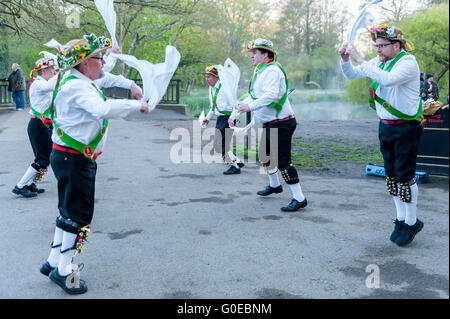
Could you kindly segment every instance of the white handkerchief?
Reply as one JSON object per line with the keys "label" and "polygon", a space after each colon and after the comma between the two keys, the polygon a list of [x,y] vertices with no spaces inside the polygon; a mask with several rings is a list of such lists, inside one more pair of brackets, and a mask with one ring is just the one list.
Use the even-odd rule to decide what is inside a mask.
{"label": "white handkerchief", "polygon": [[205,114],[203,109],[201,113],[199,116],[198,120],[201,126],[201,128],[206,128],[206,125],[203,125],[203,121],[206,119]]}
{"label": "white handkerchief", "polygon": [[44,44],[44,45],[48,47],[57,49],[59,53],[60,51],[61,53],[63,46],[61,44],[54,39],[53,38],[48,42]]}
{"label": "white handkerchief", "polygon": [[112,0],[94,0],[96,6],[99,12],[103,18],[106,26],[111,38],[112,44],[114,46],[118,44],[116,38],[116,14],[114,10],[114,1]]}
{"label": "white handkerchief", "polygon": [[139,60],[135,57],[130,55],[118,54],[111,53],[110,55],[119,59],[124,62],[129,66],[135,68],[140,74],[143,81],[143,100],[148,102],[150,110],[153,110],[165,94],[168,86],[172,77],[175,72],[180,60],[181,56],[175,47],[171,46],[166,46],[165,58],[165,62],[157,64],[153,64],[145,60]]}

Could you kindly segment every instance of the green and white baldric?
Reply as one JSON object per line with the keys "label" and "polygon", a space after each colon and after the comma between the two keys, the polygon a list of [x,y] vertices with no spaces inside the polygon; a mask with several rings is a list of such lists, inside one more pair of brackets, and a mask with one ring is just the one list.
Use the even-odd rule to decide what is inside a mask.
{"label": "green and white baldric", "polygon": [[288,79],[286,73],[284,69],[281,65],[280,63],[273,61],[268,63],[260,64],[256,67],[250,80],[248,93],[250,97],[254,100],[256,100],[256,99],[253,95],[253,90],[252,85],[255,77],[258,72],[266,67],[270,66],[271,65],[277,65],[280,69],[284,75],[285,79],[286,89],[286,91],[278,103],[274,102],[273,102],[266,106],[275,108],[276,112],[276,117],[278,117],[278,115],[282,108],[288,96]]}
{"label": "green and white baldric", "polygon": [[[51,119],[52,119],[57,136],[67,145],[71,148],[81,153],[91,161],[94,161],[96,157],[94,156],[96,148],[106,132],[108,124],[108,119],[104,119],[103,122],[102,127],[99,132],[93,140],[87,145],[83,143],[78,141],[67,134],[63,130],[54,120],[56,117],[54,106],[54,101],[62,85],[64,85],[67,81],[78,78],[74,76],[69,76],[61,82],[62,77],[63,73],[59,71],[54,92],[50,108]],[[93,85],[97,91],[104,101],[106,101],[104,94]]]}
{"label": "green and white baldric", "polygon": [[212,110],[213,112],[217,109],[218,112],[225,115],[231,115],[232,112],[230,111],[222,111],[218,108],[217,103],[217,99],[219,92],[222,87],[222,85],[220,82],[218,87],[213,94],[213,89],[214,88],[210,87],[209,92],[212,102]]}
{"label": "green and white baldric", "polygon": [[[420,98],[419,107],[417,114],[412,116],[405,114],[398,110],[389,103],[380,97],[376,95],[376,91],[379,86],[379,83],[372,80],[369,91],[369,105],[372,109],[376,110],[375,101],[379,103],[384,109],[393,115],[401,119],[406,120],[415,120],[423,124],[427,121],[423,116],[422,101]],[[385,63],[380,64],[379,68],[385,71],[390,72],[396,62],[408,53],[402,51],[397,56],[387,67],[388,68],[384,69]]]}
{"label": "green and white baldric", "polygon": [[[31,110],[33,115],[41,120],[44,125],[48,127],[47,123],[45,123],[45,119],[46,121],[49,117],[51,112],[50,111],[51,107],[50,106],[42,113],[40,113],[34,109],[32,105],[30,105]],[[33,81],[41,81],[39,80],[41,79],[37,78]],[[31,84],[30,87],[31,89]]]}

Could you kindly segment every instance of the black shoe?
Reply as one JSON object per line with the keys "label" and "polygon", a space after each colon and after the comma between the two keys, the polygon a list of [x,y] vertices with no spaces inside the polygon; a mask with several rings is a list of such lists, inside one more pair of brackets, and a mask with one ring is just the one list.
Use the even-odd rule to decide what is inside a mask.
{"label": "black shoe", "polygon": [[12,191],[14,193],[18,195],[21,195],[28,198],[37,196],[37,193],[35,192],[30,191],[27,187],[19,188],[18,189],[17,184]]}
{"label": "black shoe", "polygon": [[241,168],[245,166],[244,163],[240,162],[236,164],[239,166],[237,167]]}
{"label": "black shoe", "polygon": [[391,235],[390,238],[391,241],[395,243],[397,238],[400,236],[402,228],[403,228],[404,224],[404,220],[400,221],[396,219],[394,222],[395,226],[394,230]]}
{"label": "black shoe", "polygon": [[284,211],[296,211],[307,206],[307,199],[305,198],[304,200],[300,202],[295,199],[292,199],[291,203],[287,206],[281,207],[281,210]]}
{"label": "black shoe", "polygon": [[267,186],[264,190],[258,191],[257,194],[261,196],[267,196],[273,193],[281,193],[283,190],[281,185],[277,187],[275,187]]}
{"label": "black shoe", "polygon": [[48,261],[46,262],[41,266],[40,271],[43,275],[48,276],[49,276],[50,272],[56,268],[54,267],[52,267],[49,263]]}
{"label": "black shoe", "polygon": [[45,192],[45,189],[39,188],[37,187],[35,183],[30,184],[32,185],[26,186],[24,187],[28,188],[31,192],[35,192],[39,194]]}
{"label": "black shoe", "polygon": [[239,174],[240,174],[240,168],[237,168],[233,166],[229,166],[231,167],[227,170],[223,172],[224,175]]}
{"label": "black shoe", "polygon": [[[58,285],[66,292],[69,294],[82,294],[86,292],[88,290],[86,285],[84,281],[80,280],[79,284],[75,283],[73,278],[68,279],[68,277],[72,275],[71,274],[64,276],[59,275],[57,266],[55,269],[50,272],[49,277],[50,279]],[[67,286],[68,283],[70,287]]]}
{"label": "black shoe", "polygon": [[418,219],[414,225],[410,226],[409,225],[405,223],[401,231],[401,232],[396,241],[397,246],[404,246],[410,243],[414,238],[417,233],[420,232],[424,225],[424,223]]}

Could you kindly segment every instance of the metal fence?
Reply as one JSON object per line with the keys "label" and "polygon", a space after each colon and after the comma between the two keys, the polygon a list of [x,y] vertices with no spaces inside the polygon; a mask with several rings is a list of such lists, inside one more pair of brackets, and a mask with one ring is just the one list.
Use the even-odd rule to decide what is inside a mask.
{"label": "metal fence", "polygon": [[[160,104],[179,104],[180,100],[180,86],[181,80],[177,79],[171,79],[166,92],[162,99],[161,98]],[[8,81],[0,80],[0,107],[5,106],[15,106],[11,96],[11,92],[8,91]],[[134,98],[129,90],[115,87],[113,88],[106,88],[102,89],[105,95],[110,98],[121,98],[132,99]],[[29,84],[30,80],[26,80],[26,87],[25,96],[27,101]],[[142,87],[142,79],[133,79],[138,86]]]}

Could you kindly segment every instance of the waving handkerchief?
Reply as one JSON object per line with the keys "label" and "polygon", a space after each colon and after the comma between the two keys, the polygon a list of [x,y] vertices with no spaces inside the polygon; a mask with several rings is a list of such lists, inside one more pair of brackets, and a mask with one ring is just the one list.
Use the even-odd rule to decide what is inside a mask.
{"label": "waving handkerchief", "polygon": [[44,45],[48,47],[57,49],[60,54],[63,48],[63,45],[62,45],[54,39],[53,38],[48,42],[44,44]]}
{"label": "waving handkerchief", "polygon": [[114,46],[118,45],[116,38],[116,14],[114,10],[114,1],[112,0],[94,0],[96,6],[99,12],[103,18],[107,29],[110,34],[110,35],[113,47]]}
{"label": "waving handkerchief", "polygon": [[362,28],[369,25],[373,25],[375,23],[375,19],[373,15],[369,12],[367,10],[368,7],[372,5],[376,4],[382,1],[383,0],[373,0],[364,7],[363,8],[349,26],[347,33],[347,42],[350,48],[352,46],[355,40],[357,31]]}
{"label": "waving handkerchief", "polygon": [[129,66],[135,68],[140,74],[143,81],[143,100],[147,101],[150,110],[153,110],[165,94],[170,81],[178,66],[181,56],[175,47],[171,46],[166,46],[165,58],[165,62],[157,64],[153,64],[145,60],[139,60],[135,57],[130,55],[118,54],[111,53],[111,55],[124,62]]}
{"label": "waving handkerchief", "polygon": [[240,78],[240,71],[237,65],[228,57],[224,63],[224,66],[220,65],[217,66],[219,79],[222,85],[222,89],[226,96],[228,101],[231,101],[233,108],[236,108],[238,104],[237,93],[238,86]]}

